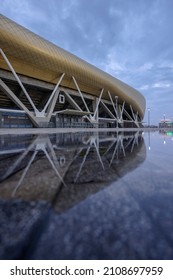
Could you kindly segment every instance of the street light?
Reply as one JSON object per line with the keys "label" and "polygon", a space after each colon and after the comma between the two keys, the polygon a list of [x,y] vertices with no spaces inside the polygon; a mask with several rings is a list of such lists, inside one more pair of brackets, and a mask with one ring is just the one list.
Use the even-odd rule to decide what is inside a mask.
{"label": "street light", "polygon": [[150,108],[148,108],[148,127],[150,127]]}

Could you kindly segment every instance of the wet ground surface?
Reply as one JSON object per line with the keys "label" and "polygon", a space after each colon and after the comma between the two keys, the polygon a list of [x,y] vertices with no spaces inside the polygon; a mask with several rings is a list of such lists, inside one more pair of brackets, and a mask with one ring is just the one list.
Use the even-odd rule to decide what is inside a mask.
{"label": "wet ground surface", "polygon": [[42,135],[0,135],[0,259],[173,259],[173,132],[159,132],[123,132],[119,133],[109,132],[81,133]]}

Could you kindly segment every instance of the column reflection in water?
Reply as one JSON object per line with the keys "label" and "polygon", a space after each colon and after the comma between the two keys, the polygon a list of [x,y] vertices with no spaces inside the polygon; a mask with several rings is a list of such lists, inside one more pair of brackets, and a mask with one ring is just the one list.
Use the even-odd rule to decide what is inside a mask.
{"label": "column reflection in water", "polygon": [[[0,155],[1,159],[0,174],[0,197],[6,199],[17,198],[31,200],[45,200],[51,203],[57,211],[61,211],[73,205],[88,196],[107,186],[118,178],[136,167],[145,160],[145,147],[142,134],[138,132],[134,133],[100,133],[93,133],[59,134],[49,135],[42,135],[34,136],[30,135],[16,136],[1,136],[1,144]],[[140,152],[140,157],[135,158]]]}

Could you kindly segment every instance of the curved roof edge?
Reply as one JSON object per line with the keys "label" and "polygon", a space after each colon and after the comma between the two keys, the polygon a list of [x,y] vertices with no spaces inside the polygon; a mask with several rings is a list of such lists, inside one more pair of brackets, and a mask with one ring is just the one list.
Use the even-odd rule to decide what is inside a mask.
{"label": "curved roof edge", "polygon": [[[101,88],[105,88],[103,98],[109,99],[107,91],[111,92],[112,97],[117,96],[122,100],[132,105],[135,110],[138,112],[142,119],[145,112],[145,104],[146,104],[144,96],[138,91],[128,85],[105,72],[72,54],[44,39],[18,24],[2,15],[0,15],[0,47],[5,53],[15,69],[17,73],[38,79],[53,83],[55,84],[62,73],[66,73],[61,84],[64,86],[74,89],[76,88],[71,77],[74,76],[79,84],[81,91],[89,93],[95,96],[99,96]],[[1,68],[9,70],[7,66],[0,56]]]}

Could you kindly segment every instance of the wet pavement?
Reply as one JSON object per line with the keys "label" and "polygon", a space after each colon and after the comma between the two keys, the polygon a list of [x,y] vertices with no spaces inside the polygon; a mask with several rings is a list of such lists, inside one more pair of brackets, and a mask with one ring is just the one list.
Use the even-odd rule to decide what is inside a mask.
{"label": "wet pavement", "polygon": [[0,135],[0,142],[0,259],[173,259],[173,174],[172,170],[173,156],[173,132],[129,132],[96,132],[43,135]]}

